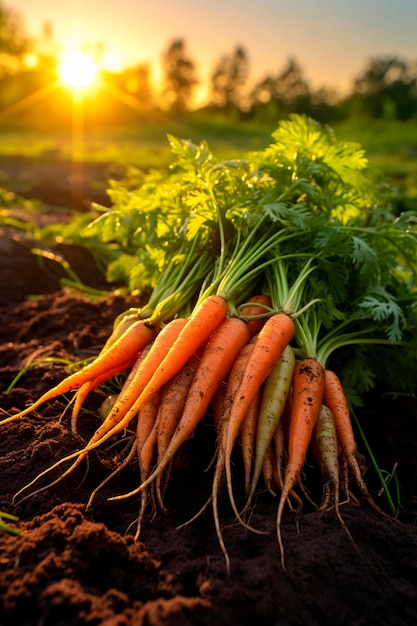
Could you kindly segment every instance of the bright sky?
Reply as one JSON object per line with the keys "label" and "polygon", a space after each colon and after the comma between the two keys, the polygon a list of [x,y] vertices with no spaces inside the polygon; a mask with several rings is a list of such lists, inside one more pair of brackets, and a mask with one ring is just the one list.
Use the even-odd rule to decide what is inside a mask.
{"label": "bright sky", "polygon": [[371,57],[394,55],[417,63],[417,0],[258,0],[250,2],[238,0],[74,0],[61,2],[56,0],[2,0],[3,5],[13,9],[22,16],[26,30],[35,37],[40,35],[44,22],[52,23],[56,42],[64,53],[73,51],[84,43],[102,43],[108,58],[121,66],[149,61],[155,73],[159,69],[161,55],[173,38],[183,38],[187,45],[188,54],[196,64],[200,80],[206,79],[221,56],[232,52],[237,45],[242,45],[248,53],[251,70],[251,82],[267,73],[276,74],[282,70],[290,56],[295,57],[300,64],[309,83],[315,88],[323,86],[336,88],[341,92],[350,88],[354,78],[360,74]]}

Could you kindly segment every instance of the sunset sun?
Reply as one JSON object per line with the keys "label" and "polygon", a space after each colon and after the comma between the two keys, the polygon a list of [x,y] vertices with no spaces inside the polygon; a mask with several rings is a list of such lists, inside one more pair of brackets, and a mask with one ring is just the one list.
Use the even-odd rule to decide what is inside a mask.
{"label": "sunset sun", "polygon": [[62,82],[66,85],[75,89],[83,89],[92,85],[95,81],[97,77],[98,69],[97,65],[89,55],[82,53],[74,53],[65,57],[61,63],[59,69],[59,75]]}

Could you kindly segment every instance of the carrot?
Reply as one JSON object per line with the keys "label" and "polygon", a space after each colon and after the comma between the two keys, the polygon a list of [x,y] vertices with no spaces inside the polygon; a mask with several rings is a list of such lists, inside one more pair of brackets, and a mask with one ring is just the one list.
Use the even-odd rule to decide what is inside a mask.
{"label": "carrot", "polygon": [[[50,483],[49,488],[67,476],[76,468],[92,449],[96,448],[105,441],[125,428],[137,414],[140,407],[133,408],[137,396],[150,378],[153,372],[168,351],[173,342],[187,322],[186,318],[176,318],[166,325],[154,339],[153,343],[148,343],[138,358],[138,363],[134,365],[126,381],[118,398],[107,417],[92,436],[84,448],[63,458],[39,475],[38,478],[55,468],[65,461],[75,458],[75,460],[56,481]],[[25,489],[30,486],[38,479],[35,478]]]}
{"label": "carrot", "polygon": [[203,418],[218,388],[227,377],[235,361],[243,347],[247,344],[250,338],[247,324],[242,320],[236,317],[230,317],[223,322],[209,340],[196,370],[184,407],[180,420],[166,452],[163,458],[171,457],[184,441],[191,435],[199,421]]}
{"label": "carrot", "polygon": [[264,457],[283,414],[288,396],[291,388],[293,375],[295,364],[295,355],[291,346],[287,345],[280,357],[273,366],[270,373],[265,382],[259,416],[256,437],[255,459],[253,477],[248,499],[248,504],[253,496],[261,472]]}
{"label": "carrot", "polygon": [[[273,459],[274,457],[273,474],[274,482],[282,492],[284,482],[283,477],[283,469],[287,455],[285,441],[284,424],[282,418],[278,423],[269,447],[272,447],[274,452]],[[290,509],[293,510],[294,506],[291,500],[294,500],[297,506],[297,510],[301,510],[302,504],[302,498],[293,490],[291,490],[288,502]],[[288,400],[286,406],[284,413],[284,416],[289,404]]]}
{"label": "carrot", "polygon": [[74,434],[77,430],[77,423],[79,414],[86,399],[91,392],[104,382],[109,380],[114,376],[128,369],[135,363],[131,360],[119,365],[117,367],[104,372],[99,376],[85,383],[77,390],[71,415],[71,429]]}
{"label": "carrot", "polygon": [[[277,474],[276,470],[277,464],[274,445],[271,443],[267,448],[263,457],[263,461],[262,463],[261,470],[266,489],[269,493],[275,497],[276,493],[273,487],[277,484]],[[245,505],[245,509],[246,509],[248,505]]]}
{"label": "carrot", "polygon": [[244,479],[245,493],[249,494],[251,473],[254,454],[255,444],[255,439],[258,421],[261,398],[261,389],[259,389],[249,406],[248,410],[245,415],[242,424],[240,434],[240,439],[242,450],[245,480]]}
{"label": "carrot", "polygon": [[322,404],[324,392],[324,370],[320,363],[312,358],[305,358],[296,365],[293,378],[293,390],[289,429],[288,454],[288,460],[285,471],[283,487],[281,493],[278,508],[276,524],[277,534],[281,555],[281,562],[285,571],[284,551],[281,534],[281,522],[284,506],[291,491],[299,479],[313,432]]}
{"label": "carrot", "polygon": [[[187,396],[190,388],[201,357],[195,354],[191,358],[175,377],[164,386],[159,408],[157,425],[156,430],[157,466],[163,457],[171,440],[182,414]],[[162,473],[157,478],[156,491],[158,500],[162,509],[164,509],[162,492],[166,489],[161,489]]]}
{"label": "carrot", "polygon": [[[71,420],[72,431],[75,432],[76,424],[79,412],[83,403],[90,392],[101,383],[108,380],[119,372],[119,367],[111,375],[107,376],[107,373],[103,373],[103,378],[99,377],[93,381],[89,381],[80,387],[76,394]],[[127,362],[125,367],[121,371],[130,367],[130,371],[126,378],[121,391],[119,395],[123,393],[127,389],[142,363],[152,347],[154,339],[152,339],[142,350],[139,355],[133,358],[131,362]],[[110,408],[104,416],[103,423],[113,408],[117,401],[117,397],[112,403]],[[100,409],[99,414],[102,413]]]}
{"label": "carrot", "polygon": [[[160,391],[153,396],[149,401],[142,405],[137,415],[137,422],[136,435],[138,456],[140,468],[151,468],[153,454],[155,447],[152,443],[156,444],[156,422],[158,415],[160,401],[162,392]],[[150,438],[151,432],[153,436]]]}
{"label": "carrot", "polygon": [[230,559],[224,541],[221,529],[218,508],[218,497],[223,476],[224,471],[225,451],[225,444],[228,418],[233,401],[234,396],[238,388],[248,359],[254,347],[254,343],[249,343],[245,345],[236,359],[228,378],[227,386],[223,388],[225,392],[220,392],[220,399],[216,398],[219,402],[216,414],[216,425],[218,436],[216,455],[217,456],[211,494],[213,515],[217,537],[226,563],[226,573],[230,574]]}
{"label": "carrot", "polygon": [[225,464],[227,484],[232,507],[237,517],[239,518],[232,492],[231,467],[232,450],[244,417],[256,393],[271,372],[272,368],[294,336],[295,327],[293,321],[288,315],[279,313],[269,318],[256,338],[253,350],[247,363],[238,389],[233,401],[228,422],[226,439]]}
{"label": "carrot", "polygon": [[157,444],[158,460],[161,461],[171,440],[182,414],[188,393],[201,358],[194,354],[177,375],[166,384],[163,391],[159,408],[159,412],[157,434]]}
{"label": "carrot", "polygon": [[225,422],[220,421],[219,436],[217,454],[217,458],[213,480],[211,497],[212,503],[213,516],[217,538],[226,563],[226,572],[228,576],[230,573],[230,558],[224,541],[220,523],[220,520],[218,508],[218,497],[220,490],[221,483],[224,471],[225,449],[224,443],[225,439],[225,434],[222,430],[222,426],[224,429]]}
{"label": "carrot", "polygon": [[342,383],[336,373],[330,370],[326,369],[324,373],[324,379],[325,383],[324,392],[324,403],[331,411],[334,417],[338,439],[347,462],[350,471],[362,495],[377,512],[385,516],[389,516],[378,507],[368,490],[363,477],[360,465],[360,459],[353,431],[348,404]]}
{"label": "carrot", "polygon": [[[254,339],[244,346],[235,361],[228,378],[224,393],[220,392],[221,402],[219,406],[220,411],[217,415],[216,420],[216,426],[218,434],[218,439],[216,449],[216,463],[212,486],[212,492],[211,496],[213,515],[217,537],[226,563],[226,570],[229,575],[230,571],[230,559],[223,538],[220,523],[218,508],[218,498],[224,472],[225,456],[225,448],[228,422],[233,400],[238,389],[246,366],[254,347]],[[242,525],[246,525],[242,519]]]}
{"label": "carrot", "polygon": [[322,474],[327,488],[325,496],[319,510],[326,510],[329,506],[334,505],[336,515],[342,527],[350,539],[354,541],[341,515],[339,506],[340,494],[339,448],[334,416],[329,408],[323,404],[320,410],[317,422],[313,432],[313,439],[317,444]]}
{"label": "carrot", "polygon": [[69,392],[80,387],[85,383],[92,380],[107,371],[119,367],[123,367],[125,363],[132,360],[143,348],[150,341],[155,337],[155,330],[142,320],[138,320],[127,328],[127,329],[106,351],[101,353],[94,361],[67,377],[57,385],[46,392],[37,400],[25,409],[16,414],[5,419],[3,423],[22,418],[23,417],[34,410],[47,401]]}
{"label": "carrot", "polygon": [[85,449],[88,451],[91,445],[98,445],[127,426],[133,417],[138,414],[140,407],[136,405],[137,401],[146,385],[167,354],[181,331],[187,323],[187,318],[176,318],[167,324],[155,338],[146,351],[144,358],[139,357],[138,367],[134,367],[134,371],[128,377],[114,406],[105,420],[90,439]]}
{"label": "carrot", "polygon": [[227,389],[227,382],[222,382],[214,395],[210,405],[213,424],[217,430],[218,430],[222,414],[223,406],[226,397]]}
{"label": "carrot", "polygon": [[321,510],[325,510],[331,505],[330,500],[333,493],[334,505],[338,514],[339,492],[340,482],[339,477],[338,446],[338,442],[335,424],[333,415],[329,408],[323,404],[320,410],[318,418],[313,433],[312,445],[314,444],[315,451],[320,470],[324,480],[324,486],[330,487],[320,507]]}
{"label": "carrot", "polygon": [[147,400],[154,392],[160,388],[175,376],[199,348],[205,344],[211,335],[221,324],[227,316],[228,308],[226,300],[220,296],[212,295],[205,298],[193,312],[163,361],[155,372],[141,395],[140,402]]}
{"label": "carrot", "polygon": [[229,378],[229,382],[222,382],[215,393],[211,402],[211,412],[213,421],[217,434],[217,442],[214,457],[215,465],[215,469],[211,495],[197,513],[189,520],[184,524],[180,525],[178,528],[189,524],[199,517],[206,509],[212,501],[212,505],[216,531],[220,545],[226,561],[226,567],[228,574],[230,571],[230,561],[222,536],[218,512],[217,499],[224,467],[221,442],[224,438],[223,434],[227,410],[224,408],[232,404],[227,400],[234,382],[230,382],[230,378],[233,378],[233,371],[244,353],[253,348],[253,344],[246,344],[237,358],[231,372]]}
{"label": "carrot", "polygon": [[130,311],[117,317],[114,323],[112,332],[101,349],[99,354],[101,355],[109,349],[122,335],[131,325],[135,323],[139,320],[144,318],[140,318],[140,312],[137,308]]}
{"label": "carrot", "polygon": [[278,486],[282,491],[283,481],[283,469],[285,461],[286,454],[284,427],[282,418],[278,423],[273,436],[273,440],[270,445],[272,444],[275,452],[276,466],[276,481]]}
{"label": "carrot", "polygon": [[226,428],[228,419],[228,414],[232,405],[234,395],[239,385],[245,366],[254,346],[253,341],[245,345],[236,358],[227,379],[227,384],[221,383],[213,397],[211,404],[213,418],[218,436],[215,455],[216,462],[212,487],[211,497],[193,518],[194,519],[200,515],[205,509],[211,500],[217,537],[226,562],[226,569],[228,574],[230,571],[230,559],[227,552],[222,535],[220,524],[217,502],[224,470],[224,448]]}
{"label": "carrot", "polygon": [[249,340],[249,333],[246,322],[238,318],[233,317],[224,320],[210,338],[203,353],[186,400],[181,417],[164,456],[153,473],[137,490],[116,498],[127,497],[136,493],[159,475],[173,457],[179,448],[194,431],[196,427],[206,413],[212,399],[221,382],[226,378],[230,371],[236,358],[243,347]]}
{"label": "carrot", "polygon": [[220,413],[218,429],[225,437],[230,413],[234,398],[239,388],[242,378],[249,359],[254,349],[254,342],[252,341],[242,348],[235,360],[229,374]]}
{"label": "carrot", "polygon": [[[136,438],[137,444],[137,452],[140,472],[141,482],[145,480],[149,474],[151,469],[156,446],[157,434],[156,424],[158,419],[159,411],[159,406],[162,390],[155,394],[151,399],[142,406],[138,413]],[[141,491],[141,503],[137,521],[135,539],[139,538],[142,520],[146,509],[147,501],[147,490]]]}
{"label": "carrot", "polygon": [[266,321],[266,317],[256,317],[266,313],[269,308],[270,310],[272,305],[270,296],[259,294],[261,295],[256,295],[250,298],[247,303],[240,307],[239,308],[239,317],[246,319],[251,337],[257,334],[261,329]]}
{"label": "carrot", "polygon": [[[196,351],[203,346],[211,335],[226,317],[228,308],[226,300],[220,296],[212,295],[203,300],[187,320],[183,320],[184,324],[178,335],[157,367],[149,371],[151,375],[139,393],[135,393],[136,398],[134,403],[130,404],[131,396],[126,399],[131,406],[117,428],[116,433],[127,424],[138,411],[141,405],[149,399],[159,389],[172,379],[181,369]],[[106,438],[114,434],[112,429],[111,434],[107,433]],[[173,320],[168,326],[178,320]]]}

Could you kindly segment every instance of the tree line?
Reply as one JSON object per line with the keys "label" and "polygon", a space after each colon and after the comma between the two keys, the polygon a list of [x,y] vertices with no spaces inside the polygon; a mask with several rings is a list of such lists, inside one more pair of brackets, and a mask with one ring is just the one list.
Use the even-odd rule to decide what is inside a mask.
{"label": "tree line", "polygon": [[[294,57],[286,59],[281,67],[256,82],[251,82],[249,53],[244,46],[237,46],[228,53],[221,55],[212,68],[206,87],[206,101],[200,108],[225,115],[270,123],[291,113],[305,113],[325,123],[348,118],[375,118],[407,120],[417,115],[417,62],[411,63],[397,56],[372,58],[354,81],[350,93],[340,98],[330,89],[312,89],[299,62]],[[138,116],[149,120],[160,112],[174,116],[187,115],[195,106],[195,94],[201,83],[196,63],[188,51],[186,39],[180,37],[169,42],[161,57],[161,85],[155,86],[151,81],[152,67],[150,63],[143,63],[128,67],[119,72],[101,72],[101,87],[85,94],[86,115],[99,124],[109,120],[126,122],[137,120]],[[32,122],[42,117],[52,120],[61,120],[70,96],[67,92],[50,87],[56,85],[58,62],[53,43],[53,29],[46,25],[40,38],[34,41],[25,33],[18,15],[0,3],[0,121],[3,113],[25,121],[29,108]],[[104,50],[98,44],[91,52],[99,59]]]}

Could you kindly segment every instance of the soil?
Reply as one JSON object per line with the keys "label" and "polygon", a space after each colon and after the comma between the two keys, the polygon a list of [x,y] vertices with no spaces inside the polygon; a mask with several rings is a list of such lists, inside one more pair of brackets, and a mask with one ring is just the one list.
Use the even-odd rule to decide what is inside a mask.
{"label": "soil", "polygon": [[[81,447],[97,426],[96,411],[103,397],[95,393],[89,398],[76,434],[71,432],[66,399],[62,397],[45,404],[30,416],[1,426],[0,449],[0,510],[19,516],[12,525],[24,532],[21,536],[0,533],[0,625],[5,626],[152,626],[226,625],[345,626],[415,626],[417,619],[417,405],[411,398],[386,398],[379,389],[367,401],[359,417],[380,466],[390,471],[396,464],[401,490],[401,507],[398,520],[380,515],[361,500],[358,507],[346,504],[340,510],[355,542],[350,541],[332,510],[323,514],[306,504],[301,512],[285,511],[282,528],[286,559],[286,571],[281,566],[275,528],[277,501],[271,494],[259,491],[249,523],[264,534],[253,533],[235,522],[224,494],[221,498],[220,513],[224,538],[231,560],[231,575],[226,575],[224,559],[218,543],[210,506],[197,520],[178,529],[199,510],[208,495],[211,473],[208,469],[215,441],[207,418],[192,437],[177,458],[165,498],[167,512],[147,510],[139,539],[134,539],[139,497],[110,502],[109,497],[126,492],[139,483],[137,464],[133,462],[101,489],[90,506],[86,506],[93,489],[118,466],[130,442],[129,434],[91,454],[87,463],[53,486],[46,486],[60,475],[61,467],[19,495],[14,495],[59,459]],[[54,264],[40,267],[27,241],[15,232],[3,228],[0,239],[0,373],[1,411],[12,415],[64,377],[67,372],[63,363],[43,362],[27,370],[9,394],[5,390],[21,368],[36,360],[52,357],[76,361],[97,353],[109,334],[114,317],[137,302],[113,295],[94,301],[62,288]],[[103,288],[105,281],[85,250],[69,246],[61,251],[88,285]],[[366,480],[374,497],[384,510],[388,510],[373,471],[369,469]],[[237,486],[241,469],[238,457],[233,461]],[[307,466],[312,478],[312,497],[321,499],[314,485],[314,472]],[[42,484],[46,489],[34,493]]]}

